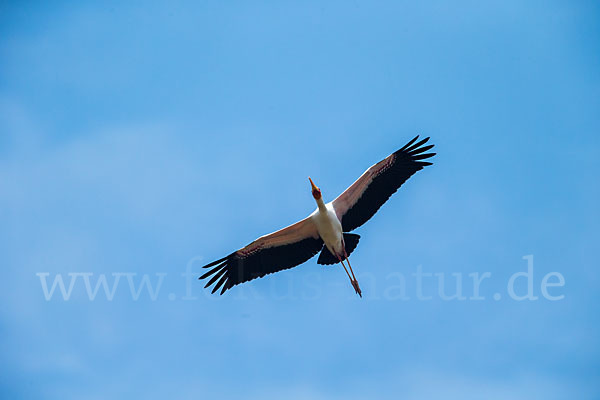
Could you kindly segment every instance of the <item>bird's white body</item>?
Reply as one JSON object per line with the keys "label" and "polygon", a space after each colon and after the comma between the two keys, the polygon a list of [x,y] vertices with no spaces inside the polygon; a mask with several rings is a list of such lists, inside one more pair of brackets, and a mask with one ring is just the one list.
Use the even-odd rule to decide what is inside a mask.
{"label": "bird's white body", "polygon": [[316,225],[319,235],[327,248],[333,254],[344,258],[343,233],[342,226],[337,216],[332,202],[325,204],[321,197],[317,201],[318,207],[309,217],[314,223]]}

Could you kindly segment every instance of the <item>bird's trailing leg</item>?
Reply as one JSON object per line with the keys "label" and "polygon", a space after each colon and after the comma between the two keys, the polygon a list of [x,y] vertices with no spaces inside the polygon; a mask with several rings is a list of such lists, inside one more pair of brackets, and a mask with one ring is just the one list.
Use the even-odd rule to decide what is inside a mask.
{"label": "bird's trailing leg", "polygon": [[[338,256],[339,261],[342,265],[348,276],[350,280],[352,285],[356,292],[362,299],[362,293],[359,286],[357,281],[356,278],[353,278],[354,275],[353,272],[351,277],[342,259]],[[350,266],[350,265],[346,256],[346,261],[348,262],[348,266]],[[352,271],[351,268],[350,271]]]}
{"label": "bird's trailing leg", "polygon": [[353,286],[358,294],[362,299],[362,293],[357,280],[351,267],[348,256],[344,247],[344,253],[345,259],[348,264],[348,266],[352,275],[353,280],[351,279]]}
{"label": "bird's trailing leg", "polygon": [[338,257],[339,262],[343,264],[342,265],[348,276],[351,282],[353,281],[352,277],[351,277],[349,272],[348,271],[346,267],[343,263],[340,257]]}

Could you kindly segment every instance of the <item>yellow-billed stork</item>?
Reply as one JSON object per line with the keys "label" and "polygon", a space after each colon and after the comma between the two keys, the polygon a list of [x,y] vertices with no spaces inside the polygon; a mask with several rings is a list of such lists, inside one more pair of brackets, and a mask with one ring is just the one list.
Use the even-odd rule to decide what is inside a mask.
{"label": "yellow-billed stork", "polygon": [[[357,180],[332,202],[324,203],[320,190],[309,177],[312,188],[312,194],[317,204],[317,209],[305,219],[278,231],[261,237],[244,247],[202,268],[212,268],[198,279],[204,279],[212,276],[205,287],[215,284],[212,293],[221,288],[220,295],[235,285],[304,263],[319,252],[318,264],[326,265],[341,263],[358,295],[362,297],[361,290],[349,262],[348,257],[357,246],[360,236],[356,234],[348,233],[367,222],[398,188],[413,174],[432,163],[423,160],[432,157],[436,153],[426,153],[433,145],[423,146],[430,138],[418,141],[418,135],[400,149],[368,169]],[[343,262],[348,263],[348,270]]]}

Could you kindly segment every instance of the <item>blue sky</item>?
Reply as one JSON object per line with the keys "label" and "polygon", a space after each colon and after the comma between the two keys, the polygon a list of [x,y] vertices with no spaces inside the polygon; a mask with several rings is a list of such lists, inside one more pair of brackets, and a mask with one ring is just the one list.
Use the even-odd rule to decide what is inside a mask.
{"label": "blue sky", "polygon": [[[82,399],[129,398],[313,398],[592,399],[600,397],[600,342],[597,246],[599,234],[600,26],[595,2],[460,1],[456,2],[131,2],[32,2],[0,5],[0,256],[4,274],[0,282],[1,394],[11,398]],[[430,135],[438,153],[434,165],[415,175],[370,222],[356,231],[363,237],[351,260],[365,295],[357,299],[341,269],[318,266],[314,259],[299,267],[234,289],[223,297],[208,296],[196,280],[191,281],[192,299],[186,299],[186,265],[197,277],[201,265],[309,214],[315,208],[307,178],[310,174],[330,201],[369,166],[398,148],[416,134]],[[56,293],[46,301],[38,273],[47,273],[50,284],[59,273],[68,285],[69,273],[87,273],[93,284],[100,275],[123,274],[112,301],[100,294],[91,302],[80,274],[67,301]],[[417,300],[412,274],[418,269],[443,275],[449,294],[459,273],[468,298],[471,273],[491,273],[480,289],[485,300],[442,300],[434,277],[424,280],[423,290],[432,300]],[[534,301],[509,299],[506,288],[510,275],[527,270],[526,255],[534,256]],[[550,272],[560,272],[566,284],[548,290],[565,298],[553,302],[541,296],[541,279]],[[154,301],[145,291],[134,301],[126,284],[140,281],[144,274],[161,287]],[[406,300],[396,297],[399,273],[406,278]],[[521,294],[528,288],[522,278],[514,289]]]}

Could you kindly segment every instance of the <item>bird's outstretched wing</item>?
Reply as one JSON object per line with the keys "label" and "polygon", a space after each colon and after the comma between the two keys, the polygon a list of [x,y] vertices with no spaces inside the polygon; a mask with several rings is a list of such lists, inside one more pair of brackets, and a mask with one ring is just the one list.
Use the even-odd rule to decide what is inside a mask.
{"label": "bird's outstretched wing", "polygon": [[318,233],[316,225],[310,218],[306,219],[275,232],[261,237],[245,247],[234,252],[226,257],[215,261],[202,268],[212,268],[198,279],[204,279],[212,276],[205,287],[209,286],[216,282],[212,292],[213,293],[222,287],[220,295],[235,285],[276,272],[294,267],[308,260],[320,251],[323,246],[323,242]]}
{"label": "bird's outstretched wing", "polygon": [[424,167],[433,164],[422,160],[432,157],[436,153],[426,153],[433,145],[422,146],[428,141],[429,137],[416,143],[419,137],[417,136],[400,149],[378,163],[372,166],[359,177],[355,182],[332,202],[337,216],[341,223],[344,232],[352,231],[369,220],[397,189],[409,178]]}

